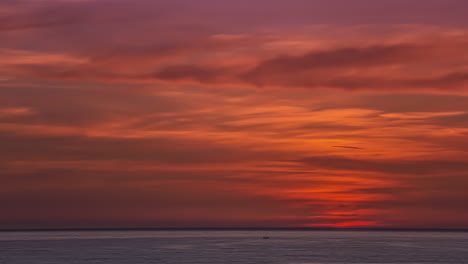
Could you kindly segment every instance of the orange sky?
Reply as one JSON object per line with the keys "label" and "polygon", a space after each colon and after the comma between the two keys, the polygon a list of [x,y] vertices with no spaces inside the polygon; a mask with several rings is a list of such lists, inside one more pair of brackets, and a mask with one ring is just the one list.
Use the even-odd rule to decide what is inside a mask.
{"label": "orange sky", "polygon": [[271,1],[268,7],[260,0],[234,2],[202,0],[196,5],[187,0],[166,1],[94,0],[10,0],[0,3],[0,215],[0,228],[151,227],[387,227],[468,228],[468,33],[468,26],[460,10],[468,8],[467,2],[454,0],[402,1],[324,1]]}

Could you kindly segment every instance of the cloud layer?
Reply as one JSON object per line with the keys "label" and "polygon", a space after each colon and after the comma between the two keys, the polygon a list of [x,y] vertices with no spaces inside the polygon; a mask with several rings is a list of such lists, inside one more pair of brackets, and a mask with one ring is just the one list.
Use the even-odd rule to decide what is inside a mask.
{"label": "cloud layer", "polygon": [[[462,1],[428,1],[425,13],[440,11],[441,16],[423,19],[413,4],[408,7],[412,15],[404,14],[403,1],[382,1],[382,5],[364,1],[294,1],[287,5],[282,1],[271,1],[271,7],[260,17],[264,1],[217,4],[207,0],[195,5],[186,1],[47,1],[11,0],[0,3],[0,181],[0,228],[131,227],[379,226],[468,228],[467,196],[464,187],[468,182],[468,89],[468,29],[457,16]],[[332,12],[336,17],[306,15],[301,9]],[[399,14],[398,24],[380,8]],[[342,10],[339,5],[349,5],[349,11]]]}

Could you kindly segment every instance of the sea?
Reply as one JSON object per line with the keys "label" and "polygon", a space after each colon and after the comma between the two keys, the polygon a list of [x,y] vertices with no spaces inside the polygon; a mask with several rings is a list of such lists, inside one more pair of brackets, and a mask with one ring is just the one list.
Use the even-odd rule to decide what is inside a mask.
{"label": "sea", "polygon": [[348,231],[260,230],[116,230],[112,231],[28,231],[0,232],[0,264],[143,264],[147,263],[162,264],[196,264],[246,263],[291,264],[395,264],[399,263],[414,264],[468,264],[468,232],[414,231]]}

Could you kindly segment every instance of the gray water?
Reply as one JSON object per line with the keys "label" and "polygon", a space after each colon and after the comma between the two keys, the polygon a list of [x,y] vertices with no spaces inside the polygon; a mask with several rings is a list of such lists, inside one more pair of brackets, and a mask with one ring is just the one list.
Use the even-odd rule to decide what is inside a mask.
{"label": "gray water", "polygon": [[[459,264],[468,263],[468,233],[460,232],[429,232],[329,231],[101,231],[57,232],[0,232],[0,264],[63,264],[67,263],[86,264],[98,263],[127,264],[151,263],[170,264],[197,263],[202,264],[229,263],[316,264],[335,264],[342,263],[379,264],[402,263],[421,264],[450,263]],[[267,235],[271,239],[262,239]]]}

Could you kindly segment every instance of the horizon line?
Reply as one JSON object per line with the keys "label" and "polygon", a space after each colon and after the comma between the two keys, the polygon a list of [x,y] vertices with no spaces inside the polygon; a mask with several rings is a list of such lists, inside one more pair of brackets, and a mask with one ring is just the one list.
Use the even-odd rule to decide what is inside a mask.
{"label": "horizon line", "polygon": [[422,232],[468,232],[468,228],[427,228],[383,227],[358,227],[360,228],[352,227],[174,227],[168,228],[149,227],[145,228],[22,228],[0,229],[0,232],[46,232],[89,231],[97,232],[102,231],[254,231],[258,230],[285,231],[388,231],[405,232],[403,231],[411,232],[415,231]]}

